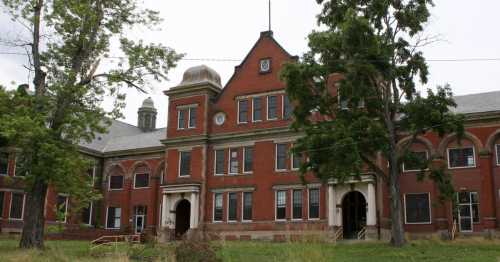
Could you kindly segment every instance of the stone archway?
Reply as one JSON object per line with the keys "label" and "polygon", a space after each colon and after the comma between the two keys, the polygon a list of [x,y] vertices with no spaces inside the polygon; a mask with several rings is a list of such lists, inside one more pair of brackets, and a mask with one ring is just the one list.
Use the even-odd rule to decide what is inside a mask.
{"label": "stone archway", "polygon": [[366,225],[367,219],[367,203],[365,198],[361,192],[355,191],[351,191],[344,196],[342,202],[342,217],[343,235],[344,239],[357,239],[358,232],[363,229]]}
{"label": "stone archway", "polygon": [[184,199],[183,199],[179,201],[175,210],[175,237],[176,239],[180,239],[190,228],[191,204],[188,200]]}

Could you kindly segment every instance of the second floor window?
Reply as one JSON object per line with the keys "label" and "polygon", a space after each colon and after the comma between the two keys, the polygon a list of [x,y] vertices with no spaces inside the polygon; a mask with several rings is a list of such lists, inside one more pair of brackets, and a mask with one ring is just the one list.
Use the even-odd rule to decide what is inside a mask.
{"label": "second floor window", "polygon": [[215,150],[215,175],[224,175],[224,149],[217,149],[219,150]]}
{"label": "second floor window", "polygon": [[276,161],[275,159],[276,164],[275,169],[278,170],[286,170],[286,163],[287,145],[285,144],[276,144]]}
{"label": "second floor window", "polygon": [[213,220],[216,221],[223,221],[223,194],[221,193],[215,193],[214,198],[214,215]]}
{"label": "second floor window", "polygon": [[135,174],[134,185],[135,188],[144,188],[149,186],[149,174],[145,173],[141,173],[143,174]]}
{"label": "second floor window", "polygon": [[248,121],[248,100],[242,100],[238,101],[238,123],[247,123]]}
{"label": "second floor window", "polygon": [[8,173],[8,153],[0,152],[0,175],[7,175]]}
{"label": "second floor window", "polygon": [[419,171],[427,168],[424,166],[426,161],[427,161],[428,157],[427,151],[422,151],[418,152],[410,152],[409,160],[403,162],[403,170],[407,172],[408,171]]}
{"label": "second floor window", "polygon": [[185,110],[179,110],[178,113],[178,129],[183,129],[185,128],[186,120],[186,115],[187,111]]}
{"label": "second floor window", "polygon": [[197,127],[196,126],[197,118],[197,108],[195,106],[187,108],[179,109],[178,114],[178,129],[193,128]]}
{"label": "second floor window", "polygon": [[238,153],[238,149],[234,148],[233,148],[229,150],[230,154],[229,161],[229,174],[238,174],[239,170]]}
{"label": "second floor window", "polygon": [[474,147],[467,147],[465,148],[449,148],[448,151],[448,158],[449,168],[455,168],[474,167],[475,165]]}
{"label": "second floor window", "polygon": [[244,172],[252,172],[253,170],[253,147],[244,147],[244,164],[243,166]]}
{"label": "second floor window", "polygon": [[112,175],[111,177],[110,175],[109,185],[109,189],[115,190],[124,188],[123,187],[123,179],[124,179],[122,175]]}
{"label": "second floor window", "polygon": [[267,99],[267,119],[270,120],[277,119],[277,96],[273,95],[274,96],[268,96]]}
{"label": "second floor window", "polygon": [[255,97],[252,99],[253,103],[253,121],[261,121],[262,119],[262,97]]}
{"label": "second floor window", "polygon": [[187,151],[184,151],[180,152],[180,157],[179,172],[179,176],[188,176],[190,175],[191,159],[191,152]]}
{"label": "second floor window", "polygon": [[189,108],[189,117],[188,128],[194,128],[196,127],[197,115],[197,108],[195,107],[191,107],[193,108]]}
{"label": "second floor window", "polygon": [[286,218],[286,195],[287,191],[277,191],[276,194],[276,220],[285,220]]}
{"label": "second floor window", "polygon": [[293,107],[290,101],[288,96],[286,94],[283,98],[283,118],[286,119],[290,119],[292,116],[293,111]]}

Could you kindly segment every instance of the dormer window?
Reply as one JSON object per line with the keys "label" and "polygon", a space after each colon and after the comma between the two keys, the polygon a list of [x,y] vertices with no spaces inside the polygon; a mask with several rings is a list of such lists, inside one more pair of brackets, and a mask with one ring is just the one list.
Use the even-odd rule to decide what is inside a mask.
{"label": "dormer window", "polygon": [[269,58],[265,58],[260,60],[260,73],[269,73],[271,70],[271,59]]}

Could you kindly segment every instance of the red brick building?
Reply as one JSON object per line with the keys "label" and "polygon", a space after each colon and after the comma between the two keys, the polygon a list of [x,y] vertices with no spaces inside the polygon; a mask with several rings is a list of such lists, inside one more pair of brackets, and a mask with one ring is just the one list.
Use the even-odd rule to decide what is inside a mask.
{"label": "red brick building", "polygon": [[[292,108],[286,96],[284,83],[280,81],[279,73],[283,64],[297,59],[276,42],[271,32],[262,32],[260,37],[226,85],[222,87],[219,75],[207,66],[198,66],[187,70],[180,84],[165,91],[169,104],[167,128],[156,129],[156,110],[150,99],[145,100],[139,111],[138,127],[114,121],[107,134],[100,134],[91,144],[81,144],[82,152],[95,160],[95,168],[89,173],[95,177],[96,186],[101,188],[104,198],[79,214],[70,215],[66,223],[81,223],[105,229],[107,233],[121,232],[134,233],[148,231],[156,233],[166,241],[185,234],[192,235],[203,233],[215,238],[236,239],[297,239],[309,234],[333,239],[341,235],[345,238],[385,238],[389,236],[390,223],[388,190],[384,182],[367,172],[360,180],[348,181],[342,184],[333,180],[323,183],[308,174],[305,185],[296,174],[300,160],[289,153],[294,141],[301,135],[289,129]],[[438,156],[452,174],[457,197],[456,205],[438,202],[439,190],[432,181],[417,182],[415,167],[403,166],[401,178],[405,230],[410,233],[424,235],[447,233],[457,220],[457,230],[465,234],[498,234],[500,226],[500,91],[456,97],[457,112],[466,114],[466,135],[460,144],[453,134],[440,139],[434,133],[421,138],[411,149],[421,157]],[[2,231],[16,230],[22,222],[19,209],[22,193],[22,178],[15,177],[15,152],[6,149],[0,167],[11,179],[0,177],[0,194],[2,206]],[[65,204],[71,210],[71,201],[51,191],[47,201],[47,220],[56,223],[52,210],[55,203]],[[379,163],[382,167],[388,165],[380,158]]]}

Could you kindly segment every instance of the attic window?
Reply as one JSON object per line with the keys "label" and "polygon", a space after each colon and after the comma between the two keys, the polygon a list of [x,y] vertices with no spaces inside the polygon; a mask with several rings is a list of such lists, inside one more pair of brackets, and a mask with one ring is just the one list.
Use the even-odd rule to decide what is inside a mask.
{"label": "attic window", "polygon": [[269,58],[265,58],[260,60],[260,73],[269,73],[271,70],[271,59]]}

